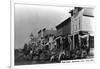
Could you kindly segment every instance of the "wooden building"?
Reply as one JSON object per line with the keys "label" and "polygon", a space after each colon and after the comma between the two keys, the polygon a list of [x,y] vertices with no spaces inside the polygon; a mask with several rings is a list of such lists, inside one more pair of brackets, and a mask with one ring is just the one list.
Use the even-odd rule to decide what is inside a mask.
{"label": "wooden building", "polygon": [[61,35],[66,35],[71,34],[71,18],[69,16],[69,18],[63,21],[63,22],[56,26],[58,36]]}

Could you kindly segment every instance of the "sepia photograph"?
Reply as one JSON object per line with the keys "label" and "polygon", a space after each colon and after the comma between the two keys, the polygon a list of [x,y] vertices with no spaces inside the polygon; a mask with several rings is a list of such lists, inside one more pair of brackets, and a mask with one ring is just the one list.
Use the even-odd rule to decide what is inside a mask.
{"label": "sepia photograph", "polygon": [[94,23],[94,9],[93,7],[89,7],[71,6],[55,6],[45,5],[19,4],[14,4],[14,65],[29,65],[42,64],[57,63],[61,63],[62,61],[77,60],[86,59],[90,59],[94,58]]}

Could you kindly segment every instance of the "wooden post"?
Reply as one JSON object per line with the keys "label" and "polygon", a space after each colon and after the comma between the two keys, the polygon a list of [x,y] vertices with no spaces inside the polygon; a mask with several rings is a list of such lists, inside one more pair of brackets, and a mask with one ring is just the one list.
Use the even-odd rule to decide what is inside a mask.
{"label": "wooden post", "polygon": [[73,35],[73,51],[74,49],[74,33]]}

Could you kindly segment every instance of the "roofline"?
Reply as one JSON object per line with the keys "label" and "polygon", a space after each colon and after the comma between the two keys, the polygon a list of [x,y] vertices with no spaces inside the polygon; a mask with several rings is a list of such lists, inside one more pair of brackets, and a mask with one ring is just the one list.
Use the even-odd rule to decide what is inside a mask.
{"label": "roofline", "polygon": [[[70,17],[66,19],[56,26],[56,28],[57,28],[63,24],[65,24],[64,22],[67,21],[68,22],[69,18],[70,19],[72,18]],[[69,23],[66,23],[67,24]]]}
{"label": "roofline", "polygon": [[89,15],[82,14],[84,15],[82,16],[93,17],[95,16]]}

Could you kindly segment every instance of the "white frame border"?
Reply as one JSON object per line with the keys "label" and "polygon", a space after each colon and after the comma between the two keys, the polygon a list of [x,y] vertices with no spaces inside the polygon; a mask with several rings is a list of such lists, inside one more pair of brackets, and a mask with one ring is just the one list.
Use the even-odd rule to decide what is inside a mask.
{"label": "white frame border", "polygon": [[[27,66],[27,68],[40,65],[40,64],[34,65],[20,65],[22,66],[18,65],[20,66],[15,66],[14,63],[14,12],[15,6],[14,8],[15,4],[21,4],[34,5],[48,6],[52,6],[63,7],[76,7],[74,6],[79,7],[86,7],[95,8],[95,6],[90,5],[92,6],[84,5],[77,5],[73,4],[75,5],[70,4],[64,5],[59,5],[51,4],[53,5],[49,4],[40,4],[26,3],[17,3],[12,0],[10,0],[10,65],[11,69],[18,68],[22,67],[20,68],[22,68]],[[94,52],[95,54],[95,49]],[[57,62],[56,64],[58,64]],[[94,59],[94,58],[93,57],[93,59]],[[79,63],[80,63],[80,62],[79,61]],[[67,64],[67,63],[66,62],[66,64]],[[41,65],[42,65],[43,64],[41,64]],[[47,64],[46,63],[46,65],[47,65]],[[51,64],[50,63],[50,65],[51,65]],[[54,65],[55,65],[55,64],[54,63]]]}

